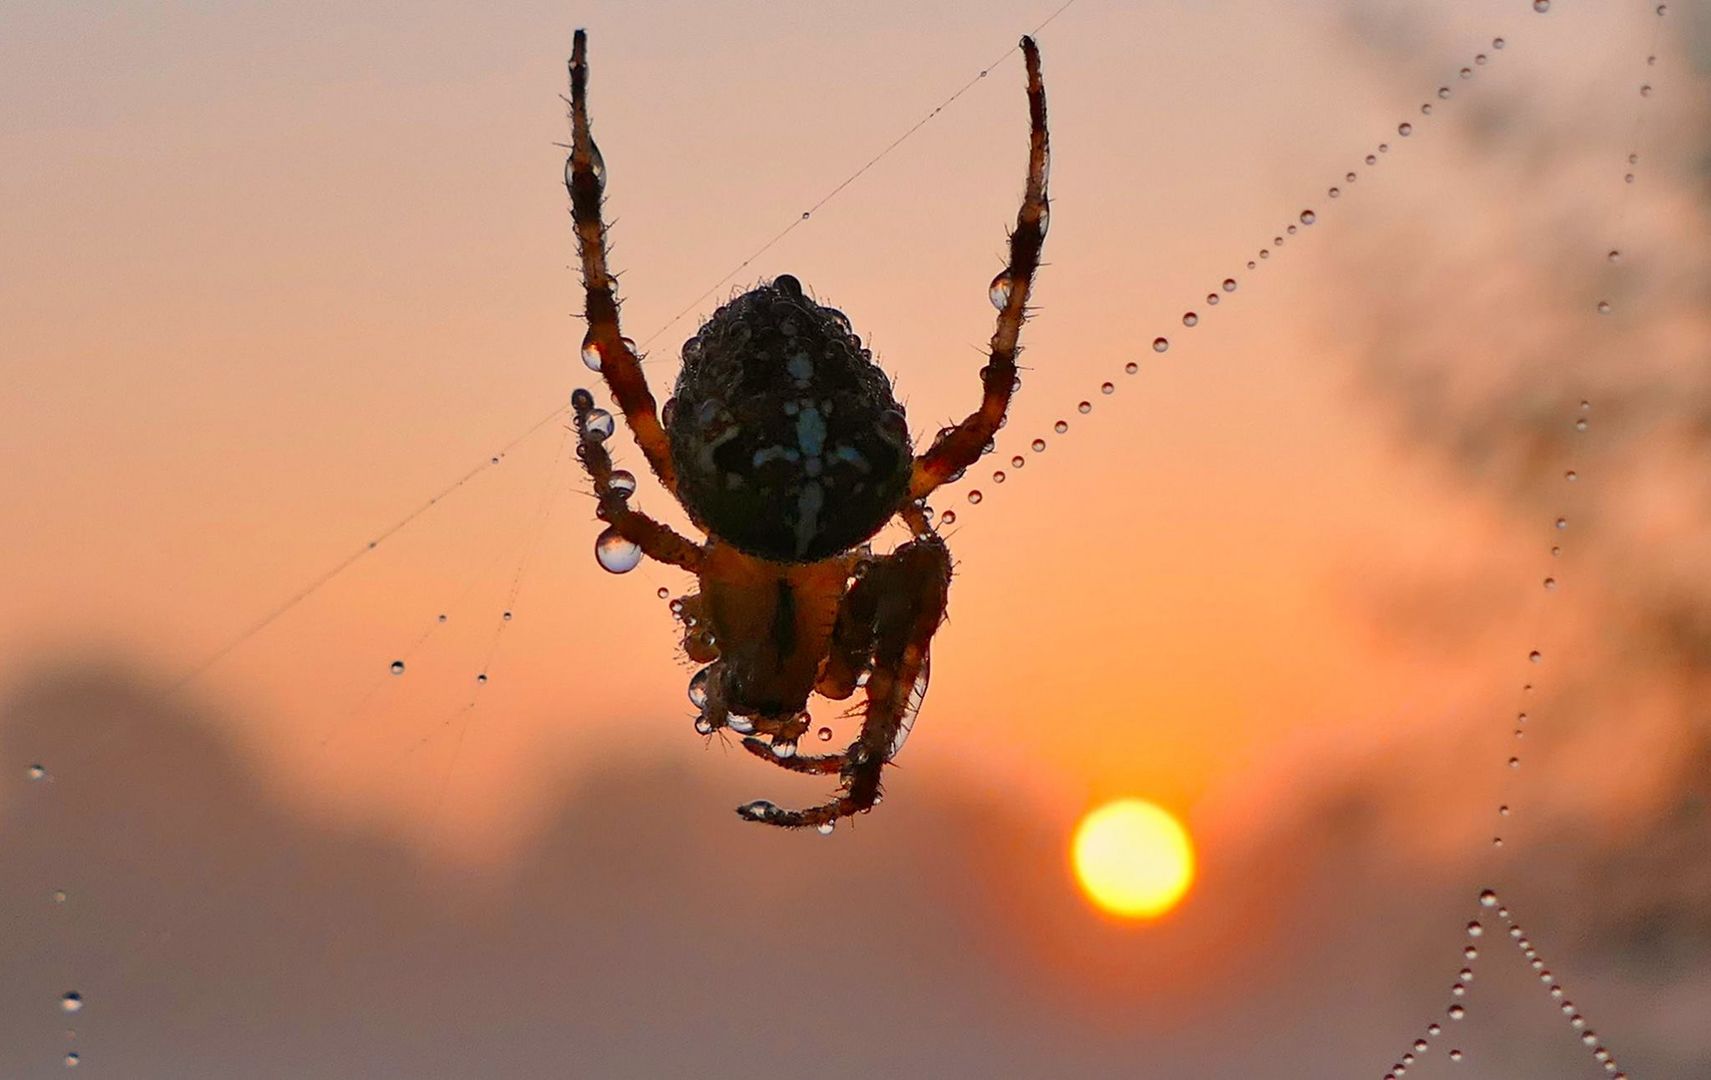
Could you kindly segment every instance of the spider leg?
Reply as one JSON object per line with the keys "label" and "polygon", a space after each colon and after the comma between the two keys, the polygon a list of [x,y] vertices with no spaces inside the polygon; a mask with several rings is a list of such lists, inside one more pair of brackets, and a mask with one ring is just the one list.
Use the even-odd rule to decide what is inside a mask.
{"label": "spider leg", "polygon": [[[890,762],[916,701],[914,694],[926,668],[931,640],[944,617],[951,571],[949,552],[940,538],[931,535],[901,545],[893,554],[875,563],[868,574],[878,591],[873,638],[873,663],[866,689],[867,707],[862,732],[840,756],[777,759],[777,764],[797,772],[828,772],[835,760],[842,779],[842,792],[824,804],[800,810],[787,810],[761,800],[738,807],[740,817],[785,828],[820,827],[871,808],[879,797],[882,770]],[[771,750],[763,744],[749,751],[772,757]]]}
{"label": "spider leg", "polygon": [[586,34],[576,30],[570,63],[572,148],[566,167],[565,182],[570,195],[585,289],[585,311],[589,329],[583,345],[584,355],[599,357],[600,371],[649,464],[667,490],[676,493],[676,478],[669,445],[633,344],[621,332],[614,277],[607,266],[606,227],[601,214],[605,173],[604,163],[591,136],[587,105]]}
{"label": "spider leg", "polygon": [[643,553],[657,560],[699,574],[704,549],[671,528],[630,507],[628,500],[634,489],[633,482],[622,486],[614,484],[612,459],[604,444],[605,434],[599,434],[590,426],[594,399],[586,389],[578,389],[571,396],[578,442],[577,454],[593,481],[598,502],[596,516],[612,525],[621,536],[640,547]]}
{"label": "spider leg", "polygon": [[909,490],[910,499],[922,498],[976,462],[1002,423],[1015,387],[1019,332],[1027,314],[1027,303],[1044,240],[1049,202],[1046,189],[1049,170],[1049,153],[1045,100],[1037,45],[1027,36],[1020,41],[1026,63],[1031,124],[1029,164],[1025,193],[1014,230],[1009,237],[1009,262],[992,286],[994,300],[1002,304],[990,345],[990,361],[981,371],[984,394],[979,408],[935,441],[931,448],[916,459]]}

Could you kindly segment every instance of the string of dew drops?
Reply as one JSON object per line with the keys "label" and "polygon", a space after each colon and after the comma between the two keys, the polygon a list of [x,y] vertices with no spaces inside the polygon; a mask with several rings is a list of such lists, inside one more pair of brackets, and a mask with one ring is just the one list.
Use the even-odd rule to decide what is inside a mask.
{"label": "string of dew drops", "polygon": [[[1494,888],[1486,887],[1478,895],[1478,904],[1485,917],[1494,914],[1592,1061],[1614,1080],[1627,1080],[1628,1075],[1569,996],[1559,976],[1554,974]],[[1531,677],[1522,683],[1504,764],[1496,813],[1499,822],[1488,851],[1503,852],[1506,846],[1501,824],[1513,816],[1517,802],[1508,787],[1522,764],[1519,743],[1526,738],[1530,716],[1526,703],[1538,688]],[[1600,259],[1609,269],[1620,265],[1622,257],[1628,189],[1636,182],[1637,140],[1644,116],[1643,101],[1654,96],[1651,82],[1640,83],[1635,121],[1629,130],[1629,150],[1625,160],[1612,243]],[[1463,950],[1464,964],[1450,988],[1450,1001],[1444,1013],[1453,1022],[1465,1018],[1467,1010],[1463,1002],[1480,956],[1477,940],[1485,935],[1485,924],[1477,916],[1465,925],[1469,941]],[[1415,1062],[1443,1032],[1442,1024],[1434,1020],[1392,1064],[1382,1080],[1402,1080]],[[1557,593],[1561,584],[1556,566],[1564,551],[1560,537],[1554,535],[1548,549],[1547,570],[1540,582],[1544,599]],[[1582,398],[1570,419],[1576,436],[1588,432],[1592,401]],[[1561,476],[1570,494],[1580,487],[1579,467],[1572,454]],[[1601,321],[1614,311],[1611,302],[1601,296],[1591,301],[1592,317]],[[1547,612],[1543,605],[1535,605],[1530,637],[1538,641]],[[1660,25],[1654,21],[1651,46],[1645,59],[1646,68],[1656,67]],[[1554,534],[1566,532],[1570,523],[1566,509],[1550,522]],[[1545,662],[1543,652],[1537,647],[1528,650],[1525,662],[1533,669]],[[1463,1061],[1465,1052],[1452,1046],[1447,1055],[1452,1062]],[[1668,14],[1668,4],[1656,4],[1650,11],[1659,18]],[[1535,0],[1534,9],[1542,14],[1549,10],[1549,0]]]}

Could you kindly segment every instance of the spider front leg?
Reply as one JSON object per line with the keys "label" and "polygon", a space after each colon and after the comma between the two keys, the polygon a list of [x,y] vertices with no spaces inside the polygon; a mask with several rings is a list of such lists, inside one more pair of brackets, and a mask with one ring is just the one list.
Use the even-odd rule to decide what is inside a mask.
{"label": "spider front leg", "polygon": [[576,30],[570,63],[572,147],[565,169],[565,182],[570,195],[585,289],[585,307],[588,329],[583,346],[584,358],[594,358],[648,463],[667,490],[676,493],[676,477],[668,442],[633,344],[622,334],[614,278],[607,265],[606,229],[601,212],[606,168],[591,135],[587,106],[586,33]]}
{"label": "spider front leg", "polygon": [[597,418],[592,395],[585,389],[577,389],[571,396],[578,443],[577,453],[592,479],[598,503],[595,516],[611,525],[618,535],[639,547],[642,554],[699,575],[704,549],[667,526],[630,506],[628,501],[635,489],[634,477],[617,475],[604,442],[611,433],[611,417],[602,411]]}
{"label": "spider front leg", "polygon": [[1009,235],[1009,263],[991,285],[992,298],[1001,309],[990,345],[990,360],[981,373],[984,392],[979,408],[933,443],[932,447],[916,459],[909,489],[910,499],[921,499],[977,461],[1003,421],[1014,390],[1019,333],[1027,314],[1027,303],[1039,261],[1047,225],[1049,201],[1046,189],[1049,170],[1049,153],[1045,101],[1038,50],[1031,37],[1020,40],[1027,68],[1031,129],[1027,184],[1014,231]]}
{"label": "spider front leg", "polygon": [[870,809],[880,797],[882,768],[891,761],[919,702],[917,692],[926,675],[930,644],[944,616],[951,572],[949,553],[940,537],[930,535],[904,544],[873,566],[846,599],[858,599],[856,590],[869,585],[873,604],[871,671],[866,687],[866,717],[860,734],[841,755],[775,757],[760,740],[745,740],[745,747],[785,768],[804,773],[840,773],[842,792],[826,803],[803,810],[786,810],[765,801],[750,802],[736,810],[745,819],[787,828],[826,827],[840,819]]}

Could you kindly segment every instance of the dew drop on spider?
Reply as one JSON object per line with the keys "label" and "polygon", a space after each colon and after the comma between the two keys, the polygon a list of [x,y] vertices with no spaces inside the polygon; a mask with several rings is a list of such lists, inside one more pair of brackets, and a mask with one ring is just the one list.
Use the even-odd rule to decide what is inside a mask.
{"label": "dew drop on spider", "polygon": [[816,738],[821,742],[828,742],[831,740],[833,733],[831,728],[822,726],[816,732]]}
{"label": "dew drop on spider", "polygon": [[752,735],[755,729],[751,718],[739,716],[730,716],[726,722],[728,727],[734,732],[740,735]]}
{"label": "dew drop on spider", "polygon": [[698,709],[706,706],[708,699],[708,685],[710,681],[710,667],[704,667],[695,673],[688,682],[687,695],[690,702]]}
{"label": "dew drop on spider", "polygon": [[793,758],[797,751],[797,744],[793,741],[781,741],[772,743],[770,750],[774,757],[781,759]]}
{"label": "dew drop on spider", "polygon": [[640,547],[622,536],[615,527],[609,527],[600,534],[595,543],[596,560],[602,568],[614,574],[626,573],[634,569],[640,562],[642,555]]}
{"label": "dew drop on spider", "polygon": [[1054,423],[1054,431],[1060,435],[1067,433],[1068,427],[1067,421],[1060,419]]}
{"label": "dew drop on spider", "polygon": [[777,805],[765,800],[755,800],[739,806],[737,810],[738,814],[746,819],[754,821],[763,821],[769,819],[778,812]]}
{"label": "dew drop on spider", "polygon": [[403,660],[399,659],[391,662],[389,670],[395,676],[405,674],[406,666]]}
{"label": "dew drop on spider", "polygon": [[587,429],[590,437],[598,441],[603,441],[612,435],[615,429],[615,423],[611,414],[606,410],[596,407],[587,414]]}
{"label": "dew drop on spider", "polygon": [[694,728],[697,733],[703,735],[711,735],[714,730],[712,722],[704,716],[698,716],[694,722]]}
{"label": "dew drop on spider", "polygon": [[[581,357],[586,367],[592,371],[599,372],[602,367],[602,358],[595,335],[591,332],[586,336],[581,348]],[[584,390],[577,393],[586,393]]]}
{"label": "dew drop on spider", "polygon": [[1000,272],[993,278],[989,287],[989,297],[994,307],[999,310],[1003,310],[1008,304],[1014,288],[1014,282],[1007,270]]}
{"label": "dew drop on spider", "polygon": [[826,821],[816,826],[816,831],[821,835],[830,835],[834,832],[835,826],[835,821]]}
{"label": "dew drop on spider", "polygon": [[1092,405],[1090,401],[1082,400],[1077,407],[1079,412],[1083,414],[1091,413]]}
{"label": "dew drop on spider", "polygon": [[614,470],[608,481],[608,490],[622,498],[627,498],[634,493],[637,487],[637,482],[634,474],[627,470]]}

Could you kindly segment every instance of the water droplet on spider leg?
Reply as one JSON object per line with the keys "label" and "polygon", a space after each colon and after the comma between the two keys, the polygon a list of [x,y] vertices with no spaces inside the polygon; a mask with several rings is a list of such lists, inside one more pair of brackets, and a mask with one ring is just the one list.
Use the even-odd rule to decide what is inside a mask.
{"label": "water droplet on spider leg", "polygon": [[642,556],[641,548],[621,535],[615,527],[609,527],[598,536],[595,545],[596,560],[602,568],[614,574],[628,573],[640,563]]}
{"label": "water droplet on spider leg", "polygon": [[613,471],[608,479],[607,490],[625,500],[637,490],[637,479],[630,471],[620,469]]}
{"label": "water droplet on spider leg", "polygon": [[615,432],[615,423],[613,417],[606,409],[594,408],[587,413],[586,425],[589,437],[597,441],[603,442]]}
{"label": "water droplet on spider leg", "polygon": [[57,904],[64,904],[68,898],[68,894],[66,890],[61,889],[54,891],[51,895],[52,900]]}
{"label": "water droplet on spider leg", "polygon": [[774,804],[765,800],[756,800],[743,804],[737,808],[737,813],[746,820],[753,821],[767,821],[773,817],[779,812],[779,808]]}
{"label": "water droplet on spider leg", "polygon": [[816,826],[816,832],[820,835],[831,835],[835,829],[835,821],[826,821]]}
{"label": "water droplet on spider leg", "polygon": [[697,734],[704,735],[711,735],[715,729],[711,720],[704,716],[697,716],[694,721],[693,726]]}
{"label": "water droplet on spider leg", "polygon": [[1300,222],[1305,225],[1313,225],[1316,221],[1316,215],[1314,211],[1310,209],[1302,210],[1299,216]]}
{"label": "water droplet on spider leg", "polygon": [[575,411],[592,408],[594,403],[594,399],[590,391],[585,388],[578,388],[571,393],[571,408]]}
{"label": "water droplet on spider leg", "polygon": [[687,696],[692,705],[699,709],[705,708],[708,700],[708,691],[711,675],[711,666],[702,668],[693,675],[687,684]]}
{"label": "water droplet on spider leg", "polygon": [[1001,272],[992,279],[989,288],[989,297],[994,307],[1001,311],[1007,307],[1014,288],[1014,282],[1008,270]]}
{"label": "water droplet on spider leg", "polygon": [[[595,333],[590,329],[582,344],[580,355],[586,367],[590,370],[596,372],[601,371],[603,361]],[[579,390],[573,396],[573,403],[577,394],[586,395],[586,391]]]}
{"label": "water droplet on spider leg", "polygon": [[1252,260],[1248,260],[1245,265],[1247,269],[1252,270],[1256,268],[1256,262]]}
{"label": "water droplet on spider leg", "polygon": [[396,659],[390,663],[389,668],[391,674],[398,676],[404,674],[406,669],[405,662],[401,659]]}
{"label": "water droplet on spider leg", "polygon": [[84,1002],[80,993],[73,991],[64,993],[60,999],[60,1006],[63,1012],[70,1013],[80,1012],[83,1007]]}
{"label": "water droplet on spider leg", "polygon": [[1082,414],[1086,414],[1090,413],[1092,409],[1092,405],[1090,401],[1083,400],[1077,405],[1078,411]]}
{"label": "water droplet on spider leg", "polygon": [[1473,74],[1472,68],[1466,67],[1462,67],[1458,73],[1460,78],[1465,79],[1471,78]]}

